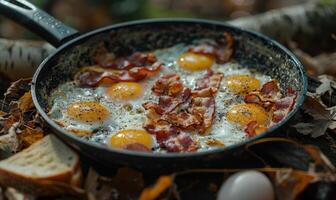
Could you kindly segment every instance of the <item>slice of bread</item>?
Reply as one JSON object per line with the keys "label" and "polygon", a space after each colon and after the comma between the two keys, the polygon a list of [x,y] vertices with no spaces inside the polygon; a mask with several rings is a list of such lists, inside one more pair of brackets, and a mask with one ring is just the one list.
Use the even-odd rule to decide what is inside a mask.
{"label": "slice of bread", "polygon": [[7,187],[13,187],[25,192],[41,196],[49,196],[61,194],[75,194],[78,192],[82,192],[78,187],[81,183],[81,173],[79,156],[71,149],[53,135],[47,135],[41,140],[35,143],[28,148],[18,153],[7,159],[0,161],[0,185]]}

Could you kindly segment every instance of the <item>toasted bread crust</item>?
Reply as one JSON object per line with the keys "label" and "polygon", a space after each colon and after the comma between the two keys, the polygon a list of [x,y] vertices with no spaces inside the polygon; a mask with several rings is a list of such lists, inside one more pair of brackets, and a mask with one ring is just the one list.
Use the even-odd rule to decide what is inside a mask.
{"label": "toasted bread crust", "polygon": [[[27,171],[24,173],[20,173],[20,167],[14,170],[11,168],[18,166],[22,163],[24,170],[27,165],[27,169],[36,167],[35,171],[39,169],[38,165],[30,160],[31,164],[27,164],[26,160],[29,160],[29,156],[27,157],[25,153],[34,150],[36,153],[36,148],[40,148],[39,144],[34,144],[25,151],[27,152],[21,152],[8,159],[4,160],[0,162],[0,185],[6,187],[13,187],[23,192],[39,196],[47,196],[64,195],[64,194],[84,197],[85,191],[80,188],[82,179],[82,172],[81,170],[79,156],[69,148],[64,145],[60,155],[63,155],[67,153],[71,153],[73,157],[70,162],[63,159],[63,158],[52,162],[52,164],[48,163],[45,165],[55,165],[62,164],[66,166],[66,167],[60,169],[54,168],[56,169],[40,168],[43,169],[48,169],[49,175],[42,173],[39,175],[34,173],[33,169],[30,175]],[[63,146],[58,144],[61,142],[54,136],[49,136],[41,141],[41,145],[47,145],[47,148],[41,149],[42,150],[49,149],[45,152],[59,151],[54,149],[52,144],[56,143],[58,148]],[[35,157],[34,161],[40,163],[39,161],[44,162],[44,160],[40,161],[40,157]],[[20,159],[20,163],[16,161]],[[57,163],[62,161],[65,163]]]}

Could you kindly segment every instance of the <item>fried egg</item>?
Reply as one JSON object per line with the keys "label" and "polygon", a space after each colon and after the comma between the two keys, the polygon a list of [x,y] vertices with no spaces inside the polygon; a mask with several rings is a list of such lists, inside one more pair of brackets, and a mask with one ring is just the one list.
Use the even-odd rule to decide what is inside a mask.
{"label": "fried egg", "polygon": [[154,140],[153,136],[148,133],[147,131],[139,129],[125,129],[127,130],[122,130],[112,135],[109,141],[109,143],[112,147],[117,148],[124,148],[128,145],[132,144],[137,143],[141,144],[150,149],[154,146]]}
{"label": "fried egg", "polygon": [[125,148],[128,144],[138,143],[156,151],[162,152],[155,138],[142,128],[145,121],[147,112],[141,105],[145,102],[158,102],[158,97],[152,94],[151,88],[162,75],[170,73],[175,73],[179,75],[184,86],[194,89],[198,79],[204,77],[208,69],[223,73],[224,77],[215,97],[216,107],[215,117],[211,129],[204,135],[198,135],[190,133],[200,146],[198,152],[222,146],[227,146],[241,142],[247,138],[246,134],[241,127],[253,120],[265,125],[269,122],[269,114],[262,108],[253,104],[244,104],[243,95],[249,92],[260,89],[261,85],[273,79],[269,76],[255,71],[234,61],[219,65],[212,57],[188,52],[190,48],[204,41],[200,40],[191,45],[180,44],[164,49],[158,49],[153,52],[159,62],[164,63],[161,71],[154,76],[138,82],[122,82],[116,83],[107,81],[95,88],[82,88],[73,81],[62,84],[53,91],[49,102],[50,108],[49,116],[68,131],[83,137],[90,141],[99,143],[112,148]]}
{"label": "fried egg", "polygon": [[214,58],[210,56],[206,55],[199,54],[190,52],[185,52],[187,53],[183,53],[178,59],[178,65],[182,68],[186,70],[192,71],[196,71],[210,69],[211,67],[214,63]]}
{"label": "fried egg", "polygon": [[260,89],[260,81],[254,77],[253,77],[249,75],[232,75],[225,78],[225,83],[226,85],[230,90],[231,91],[237,94],[246,94],[253,91]]}
{"label": "fried egg", "polygon": [[252,121],[256,121],[261,125],[266,125],[269,119],[269,117],[267,113],[264,108],[256,104],[247,104],[243,103],[245,104],[238,104],[231,107],[227,113],[227,118],[229,122],[235,123],[240,125],[243,126],[247,125],[248,123]]}
{"label": "fried egg", "polygon": [[51,110],[50,115],[56,117],[55,121],[62,126],[67,130],[77,135],[82,136],[88,135],[94,132],[95,130],[105,126],[110,122],[110,113],[108,108],[100,103],[93,101],[80,101],[78,102],[74,102],[62,108],[55,108]]}
{"label": "fried egg", "polygon": [[120,83],[116,83],[106,89],[106,94],[113,100],[118,100],[122,101],[133,100],[138,98],[142,95],[143,91],[142,85],[138,83],[134,82],[118,82]]}

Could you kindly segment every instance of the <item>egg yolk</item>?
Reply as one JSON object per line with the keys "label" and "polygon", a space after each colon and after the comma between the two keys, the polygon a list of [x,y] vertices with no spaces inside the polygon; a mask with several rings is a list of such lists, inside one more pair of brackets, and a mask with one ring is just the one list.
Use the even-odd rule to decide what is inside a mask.
{"label": "egg yolk", "polygon": [[264,108],[256,104],[239,104],[234,106],[228,111],[227,116],[228,121],[239,124],[243,126],[247,125],[248,123],[252,121],[256,121],[261,125],[266,125],[266,124],[268,120],[268,115]]}
{"label": "egg yolk", "polygon": [[226,86],[233,92],[238,94],[242,94],[257,90],[260,88],[260,81],[257,79],[248,75],[233,75],[228,77],[227,76],[225,83],[226,81]]}
{"label": "egg yolk", "polygon": [[87,101],[88,102],[79,102],[71,104],[67,109],[67,114],[72,118],[78,121],[89,123],[95,122],[104,121],[109,117],[109,112],[107,108],[99,103]]}
{"label": "egg yolk", "polygon": [[153,139],[151,135],[147,132],[145,130],[129,129],[128,130],[124,130],[120,131],[112,136],[110,140],[110,143],[112,147],[117,148],[125,148],[127,145],[135,143],[139,143],[149,148],[149,149],[152,147],[153,143]]}
{"label": "egg yolk", "polygon": [[178,61],[179,66],[186,70],[193,71],[205,70],[211,68],[212,64],[213,66],[214,61],[213,57],[207,55],[199,54],[189,52],[185,52],[187,53],[184,53],[179,57],[177,63]]}
{"label": "egg yolk", "polygon": [[119,100],[131,100],[139,98],[142,94],[143,90],[141,84],[134,82],[120,82],[108,87],[106,92],[112,99]]}

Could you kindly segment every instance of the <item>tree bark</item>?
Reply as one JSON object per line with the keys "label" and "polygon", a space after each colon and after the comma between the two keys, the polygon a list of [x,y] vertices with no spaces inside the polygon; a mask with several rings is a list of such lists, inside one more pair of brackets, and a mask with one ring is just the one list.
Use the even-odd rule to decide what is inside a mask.
{"label": "tree bark", "polygon": [[336,49],[336,41],[333,34],[336,34],[336,3],[308,3],[301,5],[293,6],[275,10],[272,10],[255,16],[240,18],[227,22],[230,24],[240,27],[260,32],[282,43],[286,44],[291,41],[295,41],[299,44],[299,48],[303,49],[312,54],[320,53],[322,49],[325,50]]}
{"label": "tree bark", "polygon": [[34,72],[39,65],[47,55],[55,49],[47,43],[38,41],[16,40],[12,40],[0,39],[0,74],[4,76],[13,81],[20,78],[31,77]]}

